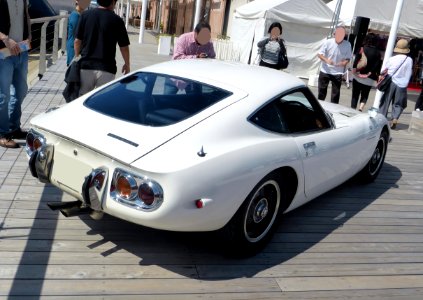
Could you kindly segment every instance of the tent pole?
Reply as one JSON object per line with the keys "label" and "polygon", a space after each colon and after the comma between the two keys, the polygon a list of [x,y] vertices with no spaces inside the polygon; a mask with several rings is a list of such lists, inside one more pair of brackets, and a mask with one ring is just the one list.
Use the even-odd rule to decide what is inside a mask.
{"label": "tent pole", "polygon": [[162,33],[160,32],[161,22],[161,18],[162,10],[163,0],[160,0],[159,2],[159,6],[157,20],[156,28],[154,28],[158,31],[156,32]]}
{"label": "tent pole", "polygon": [[142,44],[144,40],[144,36],[145,26],[146,16],[147,10],[148,0],[142,0],[141,16],[140,23],[139,38],[138,40],[139,44]]}
{"label": "tent pole", "polygon": [[334,14],[332,20],[332,26],[329,34],[327,38],[329,38],[328,39],[333,37],[333,33],[335,32],[335,29],[338,25],[340,13],[342,5],[343,0],[338,0],[338,1],[335,8]]}
{"label": "tent pole", "polygon": [[[394,46],[396,41],[398,26],[399,26],[399,22],[403,5],[403,0],[397,0],[397,2],[396,7],[388,40],[384,57],[381,71],[384,69],[386,64],[388,60],[392,55]],[[375,98],[372,109],[374,110],[378,110],[379,108],[381,98],[383,93],[378,90],[376,90]]]}
{"label": "tent pole", "polygon": [[200,17],[201,11],[201,2],[203,1],[199,0],[196,0],[195,7],[195,16],[193,26],[193,30],[197,24],[201,21],[201,15]]}
{"label": "tent pole", "polygon": [[129,23],[129,19],[130,7],[130,0],[127,0],[126,8],[125,19],[125,25],[128,30]]}

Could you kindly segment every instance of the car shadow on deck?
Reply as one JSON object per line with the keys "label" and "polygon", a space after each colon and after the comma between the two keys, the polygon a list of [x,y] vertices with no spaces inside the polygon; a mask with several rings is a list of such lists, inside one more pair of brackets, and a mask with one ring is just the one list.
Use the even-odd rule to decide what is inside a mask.
{"label": "car shadow on deck", "polygon": [[[100,221],[94,221],[87,218],[80,218],[92,229],[87,232],[88,235],[100,235],[103,239],[91,245],[92,249],[110,242],[116,246],[101,252],[101,256],[107,256],[122,250],[138,256],[140,265],[156,265],[185,277],[207,280],[228,279],[234,278],[251,277],[269,268],[285,263],[315,247],[321,247],[320,243],[325,240],[333,233],[348,223],[366,225],[366,208],[388,190],[397,186],[397,182],[401,177],[401,171],[394,166],[386,163],[374,183],[364,185],[353,179],[319,197],[307,204],[285,215],[275,235],[268,245],[263,250],[253,257],[237,258],[225,255],[225,245],[213,233],[187,233],[163,231],[148,228],[117,219],[107,215]],[[338,251],[325,244],[321,251],[329,253]],[[344,240],[347,245],[355,241]]]}
{"label": "car shadow on deck", "polygon": [[[62,194],[60,190],[50,185],[45,186],[19,263],[8,294],[9,296],[42,294],[44,281],[52,279],[48,271],[52,263],[63,260],[65,265],[104,264],[116,265],[121,264],[124,269],[126,265],[157,266],[181,277],[202,280],[216,280],[254,277],[261,273],[271,273],[276,267],[281,273],[299,274],[309,272],[310,266],[317,264],[308,257],[302,259],[297,258],[310,253],[319,263],[329,259],[333,252],[355,252],[353,244],[359,242],[346,239],[336,243],[331,243],[332,236],[347,223],[366,225],[366,208],[388,190],[396,187],[402,171],[386,162],[374,184],[363,185],[354,180],[349,181],[303,206],[285,215],[275,235],[268,245],[255,256],[246,258],[235,258],[226,256],[222,250],[225,246],[215,235],[208,233],[186,233],[155,230],[127,222],[107,215],[100,221],[93,220],[87,215],[72,218],[70,225],[65,225],[70,218],[63,220],[58,211],[52,211],[47,208],[47,202],[60,201]],[[59,231],[75,230],[70,237],[56,235]],[[333,249],[341,244],[349,250]],[[54,278],[77,280],[73,278]],[[342,257],[338,264],[343,264]],[[71,252],[80,253],[73,256]],[[81,276],[80,280],[87,280]]]}

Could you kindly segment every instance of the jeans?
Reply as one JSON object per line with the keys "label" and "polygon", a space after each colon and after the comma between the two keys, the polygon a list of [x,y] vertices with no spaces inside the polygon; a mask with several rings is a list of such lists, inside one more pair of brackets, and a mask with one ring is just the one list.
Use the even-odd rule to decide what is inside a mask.
{"label": "jeans", "polygon": [[28,66],[28,52],[23,52],[16,56],[10,56],[4,59],[0,59],[0,137],[3,137],[16,130],[20,129],[21,123],[20,121],[22,113],[21,107],[23,100],[27,94],[28,88],[27,82]]}
{"label": "jeans", "polygon": [[388,113],[389,107],[392,103],[391,119],[396,119],[398,120],[403,111],[407,106],[407,88],[401,88],[397,86],[394,82],[391,82],[390,86],[387,91],[384,92],[381,98],[379,109],[380,113],[388,117]]}

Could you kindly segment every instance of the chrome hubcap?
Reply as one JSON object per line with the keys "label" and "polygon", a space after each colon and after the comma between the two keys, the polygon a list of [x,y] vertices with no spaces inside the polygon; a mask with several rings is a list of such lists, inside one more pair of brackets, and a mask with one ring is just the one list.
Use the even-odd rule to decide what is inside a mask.
{"label": "chrome hubcap", "polygon": [[257,204],[254,211],[253,218],[254,222],[257,223],[261,222],[266,216],[267,215],[269,210],[268,205],[267,199],[263,198]]}
{"label": "chrome hubcap", "polygon": [[244,233],[247,240],[252,243],[257,242],[264,238],[271,228],[272,227],[278,213],[281,197],[280,189],[278,183],[274,180],[270,179],[264,183],[259,187],[251,198],[244,217]]}

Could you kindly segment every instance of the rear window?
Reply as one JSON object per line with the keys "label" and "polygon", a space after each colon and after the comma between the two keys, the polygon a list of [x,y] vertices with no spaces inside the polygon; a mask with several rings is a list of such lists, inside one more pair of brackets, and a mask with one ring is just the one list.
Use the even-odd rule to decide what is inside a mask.
{"label": "rear window", "polygon": [[126,77],[94,94],[85,101],[84,105],[91,109],[114,118],[143,125],[152,126],[164,126],[173,124],[190,117],[221,100],[231,95],[233,93],[206,84],[190,80],[158,74],[140,72]]}

